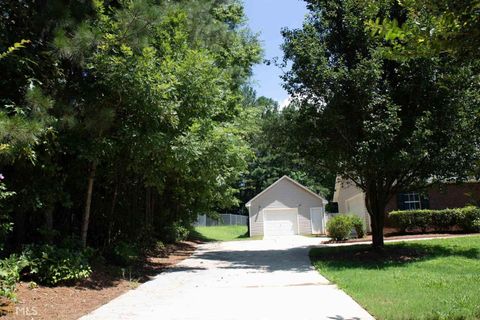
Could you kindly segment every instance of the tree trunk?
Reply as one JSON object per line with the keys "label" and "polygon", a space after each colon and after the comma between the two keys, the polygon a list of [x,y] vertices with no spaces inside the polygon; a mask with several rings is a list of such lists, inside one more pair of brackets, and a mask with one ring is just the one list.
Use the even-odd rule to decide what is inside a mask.
{"label": "tree trunk", "polygon": [[114,215],[117,201],[118,191],[118,182],[116,182],[112,199],[112,201],[110,213],[108,220],[109,220],[108,231],[107,244],[110,245],[111,243],[111,234],[112,232]]}
{"label": "tree trunk", "polygon": [[81,237],[82,247],[85,248],[87,243],[87,237],[90,217],[91,207],[91,203],[94,183],[96,171],[96,164],[94,161],[91,166],[88,179],[88,183],[86,196],[84,213],[82,221],[81,232]]}
{"label": "tree trunk", "polygon": [[373,247],[378,249],[383,247],[384,245],[384,237],[383,233],[384,225],[384,210],[382,211],[378,211],[380,212],[374,214],[374,218],[371,214],[372,226],[372,243]]}
{"label": "tree trunk", "polygon": [[152,207],[152,194],[151,189],[150,187],[146,187],[146,191],[145,198],[146,202],[145,203],[145,209],[146,207],[145,214],[144,225],[147,230],[151,225]]}
{"label": "tree trunk", "polygon": [[45,229],[46,233],[45,235],[47,243],[51,243],[53,240],[53,212],[54,208],[53,206],[49,206],[45,209],[44,213],[45,221]]}
{"label": "tree trunk", "polygon": [[365,195],[365,201],[367,209],[371,219],[372,237],[372,245],[374,249],[379,250],[383,249],[384,243],[384,237],[383,233],[385,218],[385,208],[387,203],[388,195],[381,193],[383,192],[374,186],[367,188]]}
{"label": "tree trunk", "polygon": [[15,248],[21,248],[22,245],[25,241],[25,226],[26,214],[23,208],[19,208],[15,211],[14,226],[14,234]]}

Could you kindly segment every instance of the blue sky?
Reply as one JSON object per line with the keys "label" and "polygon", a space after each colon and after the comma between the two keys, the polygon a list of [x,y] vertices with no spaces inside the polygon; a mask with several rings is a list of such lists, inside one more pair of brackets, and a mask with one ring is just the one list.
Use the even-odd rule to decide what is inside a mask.
{"label": "blue sky", "polygon": [[[250,29],[255,33],[260,33],[260,37],[264,50],[264,59],[270,59],[277,57],[282,58],[282,51],[280,46],[283,42],[280,32],[283,27],[294,28],[301,27],[304,17],[307,12],[305,4],[302,0],[244,0],[245,11]],[[268,66],[261,64],[254,67],[253,87],[257,91],[257,95],[269,97],[276,100],[280,103],[284,102],[288,98],[288,94],[282,87],[282,80],[279,78],[282,72],[279,68],[273,65]]]}

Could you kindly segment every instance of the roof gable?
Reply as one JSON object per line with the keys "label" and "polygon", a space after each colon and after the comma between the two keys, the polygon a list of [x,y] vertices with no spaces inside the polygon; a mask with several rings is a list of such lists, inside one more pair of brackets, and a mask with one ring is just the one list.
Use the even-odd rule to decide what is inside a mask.
{"label": "roof gable", "polygon": [[305,192],[306,192],[315,197],[322,200],[324,204],[328,203],[328,201],[319,195],[309,189],[298,182],[285,175],[279,179],[272,184],[254,197],[245,204],[246,207],[249,207],[254,200],[258,199],[258,198],[266,193],[281,182],[282,181],[287,181],[303,190]]}

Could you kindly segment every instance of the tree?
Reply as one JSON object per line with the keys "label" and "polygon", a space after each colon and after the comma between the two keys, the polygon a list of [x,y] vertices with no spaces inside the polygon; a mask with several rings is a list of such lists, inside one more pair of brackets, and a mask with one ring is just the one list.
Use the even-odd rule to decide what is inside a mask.
{"label": "tree", "polygon": [[277,102],[269,98],[263,97],[257,97],[253,89],[246,87],[244,91],[244,104],[247,106],[239,124],[243,128],[248,128],[245,134],[245,139],[250,146],[252,153],[248,158],[248,171],[243,174],[240,183],[240,207],[229,208],[229,212],[233,210],[243,213],[245,212],[245,203],[284,175],[288,176],[298,181],[312,190],[327,197],[331,196],[330,191],[333,187],[335,177],[330,172],[318,171],[316,167],[310,166],[295,148],[296,141],[289,139],[291,120],[296,110],[290,107],[281,110]]}
{"label": "tree", "polygon": [[[86,243],[92,200],[93,180],[104,161],[118,161],[109,157],[113,153],[128,160],[128,171],[137,176],[144,185],[148,217],[152,211],[150,202],[152,189],[158,193],[159,201],[164,204],[172,222],[190,223],[198,213],[234,204],[236,191],[231,187],[245,164],[243,157],[245,146],[232,126],[241,108],[238,92],[241,84],[249,77],[251,64],[259,58],[257,41],[233,22],[230,8],[241,15],[229,1],[200,6],[192,2],[195,12],[185,10],[182,5],[161,6],[149,1],[125,2],[122,7],[106,11],[102,6],[98,6],[98,16],[86,26],[82,25],[73,33],[59,32],[55,42],[61,54],[68,59],[77,58],[90,51],[83,60],[87,69],[81,79],[81,90],[75,89],[76,103],[76,134],[84,138],[75,152],[90,163],[87,190],[81,229],[82,241]],[[215,30],[215,35],[192,36],[197,30],[188,21],[191,14],[210,15],[209,21]],[[92,39],[79,48],[77,39]],[[252,53],[245,58],[245,51]]]}
{"label": "tree", "polygon": [[[429,57],[446,54],[462,59],[476,59],[480,44],[479,1],[463,0],[404,0],[398,2],[403,14],[399,17],[387,15],[379,16],[375,20],[367,21],[368,29],[386,40],[385,52],[392,58],[399,59],[406,59],[420,57]],[[381,6],[379,1],[364,3],[374,11],[378,10]]]}
{"label": "tree", "polygon": [[[54,190],[62,190],[57,183],[47,178],[46,172],[54,172],[46,165],[52,162],[47,160],[44,164],[38,165],[38,154],[50,149],[47,141],[56,134],[54,127],[55,117],[52,113],[55,103],[53,96],[64,79],[59,61],[51,51],[51,41],[54,37],[53,29],[68,15],[72,23],[81,17],[90,5],[77,3],[67,5],[60,0],[46,1],[1,1],[0,6],[0,53],[0,71],[2,75],[0,82],[0,170],[9,178],[6,183],[10,191],[15,189],[15,195],[8,199],[9,205],[5,204],[9,212],[13,213],[15,222],[14,231],[17,242],[23,242],[23,234],[33,234],[24,230],[27,212],[42,208],[49,212],[54,208],[45,208],[44,204],[50,202],[36,197],[42,194],[50,198],[56,194]],[[39,188],[33,188],[31,169],[37,165],[36,173],[45,183]],[[13,47],[8,47],[13,43]]]}
{"label": "tree", "polygon": [[292,69],[284,77],[286,87],[298,102],[295,129],[292,134],[298,138],[299,149],[312,165],[326,168],[354,182],[365,194],[366,206],[372,222],[373,247],[383,248],[383,230],[386,204],[396,193],[423,186],[430,179],[460,179],[468,175],[471,164],[478,156],[478,119],[472,115],[478,114],[478,75],[472,65],[453,67],[447,58],[424,59],[420,58],[404,62],[388,60],[382,54],[382,42],[365,30],[365,23],[387,13],[393,17],[400,17],[403,10],[394,2],[387,2],[374,14],[366,8],[358,6],[356,1],[312,1],[307,2],[310,13],[301,29],[284,31],[285,42],[283,47],[286,61],[292,62]]}
{"label": "tree", "polygon": [[133,1],[76,1],[67,4],[61,0],[42,1],[5,1],[0,3],[0,52],[6,52],[11,44],[22,38],[31,39],[31,43],[21,50],[13,51],[0,60],[2,71],[0,91],[0,106],[1,172],[7,176],[7,188],[16,192],[5,206],[18,217],[15,227],[23,236],[16,239],[16,245],[40,239],[40,228],[57,229],[60,238],[73,234],[81,236],[82,243],[97,246],[110,245],[119,240],[136,240],[141,237],[169,238],[166,234],[178,225],[189,226],[199,213],[210,212],[237,204],[238,182],[241,173],[246,170],[246,157],[250,152],[244,138],[245,129],[238,125],[244,110],[241,88],[246,84],[251,73],[251,66],[260,60],[261,50],[257,40],[245,26],[242,6],[235,0]]}

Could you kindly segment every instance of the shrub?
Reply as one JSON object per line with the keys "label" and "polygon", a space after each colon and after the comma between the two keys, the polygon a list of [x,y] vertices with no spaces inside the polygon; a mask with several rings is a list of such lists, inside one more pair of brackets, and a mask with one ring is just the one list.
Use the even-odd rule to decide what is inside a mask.
{"label": "shrub", "polygon": [[144,226],[140,231],[138,235],[135,239],[135,242],[138,248],[142,251],[147,251],[156,247],[158,241],[156,231],[152,226]]}
{"label": "shrub", "polygon": [[0,295],[7,298],[11,300],[15,300],[16,298],[15,292],[16,284],[20,279],[21,272],[28,266],[28,261],[22,256],[13,254],[6,258],[0,261]]}
{"label": "shrub", "polygon": [[8,214],[6,214],[4,209],[2,206],[4,200],[10,197],[16,193],[8,191],[3,181],[4,177],[0,172],[0,251],[3,251],[7,236],[13,229],[13,223],[11,222]]}
{"label": "shrub", "polygon": [[389,216],[391,219],[393,224],[404,232],[408,229],[419,228],[425,231],[433,221],[432,216],[432,210],[407,210],[405,211],[395,211],[390,213]]}
{"label": "shrub", "polygon": [[179,222],[175,222],[168,226],[165,230],[162,239],[163,240],[168,243],[174,243],[185,240],[187,239],[190,232],[190,230]]}
{"label": "shrub", "polygon": [[475,206],[469,206],[464,208],[460,209],[458,221],[458,225],[464,230],[470,232],[480,232],[480,208]]}
{"label": "shrub", "polygon": [[90,249],[84,250],[70,242],[66,241],[61,246],[47,245],[28,245],[20,255],[13,254],[8,257],[0,261],[0,295],[12,300],[16,300],[15,291],[16,284],[22,277],[26,277],[37,282],[49,285],[53,285],[62,282],[66,282],[85,278],[90,275],[91,271],[88,260],[92,253]]}
{"label": "shrub", "polygon": [[455,226],[459,226],[462,230],[471,232],[480,231],[480,208],[473,206],[462,208],[447,209],[439,210],[418,210],[396,211],[391,212],[389,216],[394,226],[399,228],[404,232],[410,229],[420,228],[424,232],[428,229],[439,231],[445,231],[450,229]]}
{"label": "shrub", "polygon": [[327,225],[327,231],[330,237],[331,237],[335,240],[339,241],[347,239],[351,233],[353,227],[352,220],[351,216],[343,215],[336,215],[328,220]]}
{"label": "shrub", "polygon": [[56,246],[47,244],[41,245],[33,245],[27,246],[22,255],[27,262],[29,271],[28,276],[37,282],[48,285],[54,285],[63,282],[69,282],[86,278],[91,274],[91,269],[89,263],[89,259],[92,253],[90,249],[84,250],[79,247],[72,245],[72,243],[66,243],[60,246]]}
{"label": "shrub", "polygon": [[141,255],[141,251],[137,245],[123,241],[119,241],[111,247],[106,251],[106,258],[112,263],[121,266],[127,266],[131,265],[137,261]]}
{"label": "shrub", "polygon": [[362,220],[359,216],[355,215],[350,215],[349,218],[350,216],[352,226],[355,231],[358,238],[363,238],[365,234],[365,228],[364,224]]}

